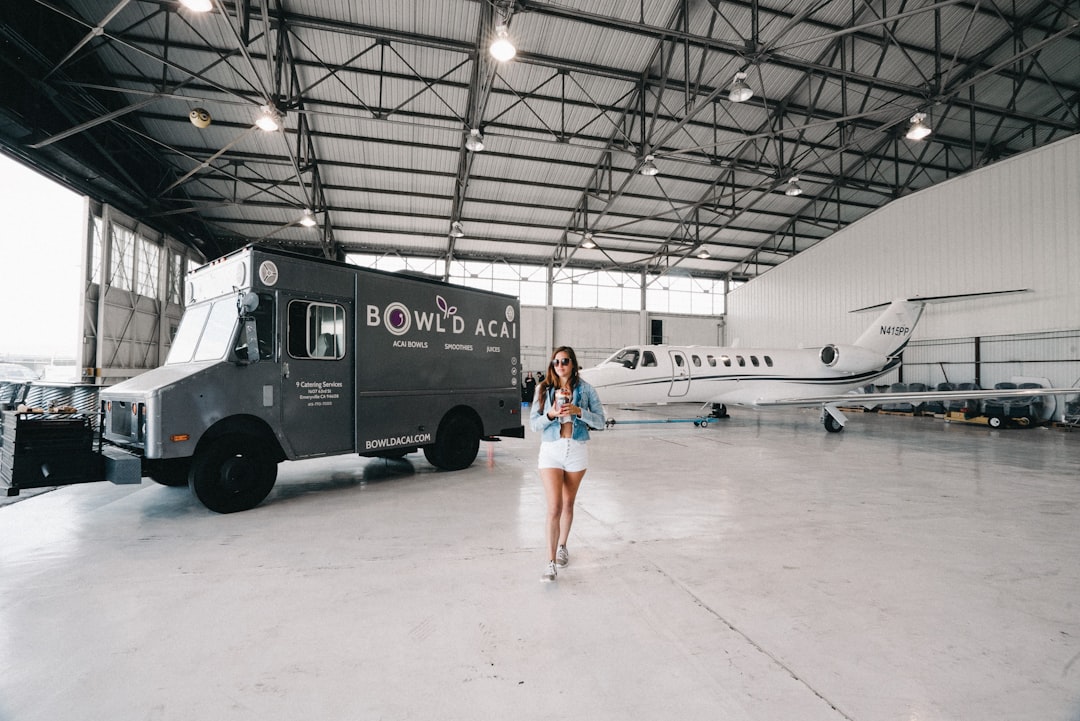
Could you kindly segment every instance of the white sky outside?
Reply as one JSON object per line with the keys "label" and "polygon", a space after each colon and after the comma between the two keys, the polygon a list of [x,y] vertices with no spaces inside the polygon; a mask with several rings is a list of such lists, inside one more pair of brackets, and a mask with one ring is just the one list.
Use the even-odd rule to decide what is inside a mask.
{"label": "white sky outside", "polygon": [[15,355],[35,355],[54,356],[60,359],[73,359],[76,351],[79,304],[82,287],[80,277],[83,198],[8,157],[0,155],[0,217],[4,218],[4,229],[0,237],[0,357]]}

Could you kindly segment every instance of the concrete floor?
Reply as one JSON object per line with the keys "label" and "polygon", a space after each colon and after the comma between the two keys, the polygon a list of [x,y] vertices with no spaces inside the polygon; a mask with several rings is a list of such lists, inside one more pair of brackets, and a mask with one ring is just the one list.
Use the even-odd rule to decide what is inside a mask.
{"label": "concrete floor", "polygon": [[[0,508],[0,721],[305,719],[315,721],[374,719],[665,719],[814,721],[1079,720],[1080,710],[1080,433],[1050,429],[994,430],[927,419],[855,414],[844,434],[826,434],[812,411],[735,412],[733,418],[699,429],[689,424],[624,424],[595,436],[571,542],[571,564],[554,584],[540,584],[543,500],[535,466],[537,437],[483,445],[476,465],[459,473],[435,472],[418,453],[398,463],[347,457],[283,464],[277,488],[263,505],[246,513],[215,516],[182,489],[101,484],[67,487]],[[621,419],[685,417],[697,409],[671,406],[650,411],[613,411]]]}

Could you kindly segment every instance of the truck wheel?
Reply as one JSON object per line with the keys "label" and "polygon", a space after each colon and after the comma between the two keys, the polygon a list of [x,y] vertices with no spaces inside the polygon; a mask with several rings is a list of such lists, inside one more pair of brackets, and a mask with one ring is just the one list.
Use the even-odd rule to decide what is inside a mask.
{"label": "truck wheel", "polygon": [[241,434],[228,434],[210,441],[205,449],[198,450],[192,465],[189,483],[192,492],[210,510],[220,513],[229,513],[251,509],[264,500],[276,482],[277,464],[272,458],[272,454],[265,444],[253,436]]}
{"label": "truck wheel", "polygon": [[480,437],[480,430],[472,419],[461,413],[455,413],[442,420],[436,434],[436,440],[433,445],[424,447],[424,455],[431,464],[443,470],[454,471],[463,469],[472,464],[478,453]]}
{"label": "truck wheel", "polygon": [[191,463],[191,458],[180,458],[178,459],[156,459],[147,461],[147,475],[156,482],[162,485],[173,487],[188,486]]}

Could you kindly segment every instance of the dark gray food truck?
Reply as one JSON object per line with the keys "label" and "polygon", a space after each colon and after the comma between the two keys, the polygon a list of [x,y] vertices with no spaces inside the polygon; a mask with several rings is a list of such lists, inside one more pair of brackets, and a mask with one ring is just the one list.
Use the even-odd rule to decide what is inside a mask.
{"label": "dark gray food truck", "polygon": [[[209,509],[223,513],[247,510],[259,504],[273,489],[279,461],[352,453],[364,456],[400,457],[421,448],[430,463],[443,470],[462,470],[476,459],[480,441],[500,436],[523,437],[520,396],[520,310],[517,298],[408,275],[383,272],[274,249],[248,246],[192,271],[187,278],[187,305],[164,365],[100,391],[103,440],[140,458],[142,473],[165,485],[187,485]],[[105,467],[123,465],[110,459]]]}

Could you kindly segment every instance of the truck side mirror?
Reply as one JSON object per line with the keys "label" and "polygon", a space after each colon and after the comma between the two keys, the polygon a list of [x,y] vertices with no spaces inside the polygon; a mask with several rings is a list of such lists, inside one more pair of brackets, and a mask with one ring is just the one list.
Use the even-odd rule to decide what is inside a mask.
{"label": "truck side mirror", "polygon": [[238,307],[238,313],[241,317],[250,314],[256,310],[259,304],[259,298],[258,294],[252,291],[247,291],[238,297],[237,303]]}
{"label": "truck side mirror", "polygon": [[260,359],[256,319],[251,315],[259,306],[259,295],[251,290],[238,295],[237,302],[237,312],[243,323],[243,335],[246,345],[244,362],[249,363],[257,363]]}

